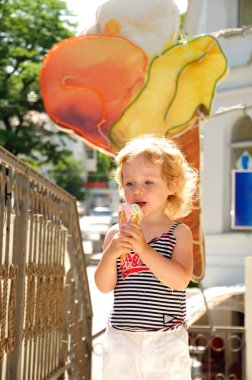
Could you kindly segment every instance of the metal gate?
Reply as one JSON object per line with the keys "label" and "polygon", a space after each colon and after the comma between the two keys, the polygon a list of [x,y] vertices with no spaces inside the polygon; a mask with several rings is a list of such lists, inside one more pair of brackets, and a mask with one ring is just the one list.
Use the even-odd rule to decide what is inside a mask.
{"label": "metal gate", "polygon": [[33,170],[4,149],[0,147],[0,378],[8,380],[20,379],[24,380],[55,379],[91,379],[92,323],[92,312],[85,261],[79,225],[78,215],[75,198]]}

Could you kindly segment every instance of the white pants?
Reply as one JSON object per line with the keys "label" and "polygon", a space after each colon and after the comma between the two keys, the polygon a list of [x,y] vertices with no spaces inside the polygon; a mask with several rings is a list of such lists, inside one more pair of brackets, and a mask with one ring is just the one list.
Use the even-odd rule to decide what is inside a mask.
{"label": "white pants", "polygon": [[103,349],[103,375],[102,380],[191,380],[190,363],[190,359],[188,345],[188,334],[186,330],[181,328],[177,330],[162,332],[164,331],[150,332],[129,332],[107,327],[106,336]]}

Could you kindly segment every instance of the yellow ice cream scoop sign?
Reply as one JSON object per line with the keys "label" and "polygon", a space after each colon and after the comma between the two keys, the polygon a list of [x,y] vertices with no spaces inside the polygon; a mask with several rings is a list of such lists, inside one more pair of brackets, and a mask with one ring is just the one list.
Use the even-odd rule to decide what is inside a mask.
{"label": "yellow ice cream scoop sign", "polygon": [[216,84],[225,73],[227,69],[227,62],[218,42],[212,35],[204,35],[193,39],[185,43],[179,43],[168,49],[159,56],[154,57],[149,66],[148,77],[143,88],[136,98],[133,100],[119,118],[110,129],[110,138],[113,144],[117,149],[124,146],[125,142],[140,134],[153,133],[160,136],[177,135],[184,132],[190,125],[197,116],[197,112],[200,108],[207,116],[210,112]]}

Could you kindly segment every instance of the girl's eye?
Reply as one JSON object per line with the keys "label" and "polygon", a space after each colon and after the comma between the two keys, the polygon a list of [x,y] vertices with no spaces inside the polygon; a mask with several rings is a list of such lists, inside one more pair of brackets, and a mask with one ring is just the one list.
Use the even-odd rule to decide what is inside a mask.
{"label": "girl's eye", "polygon": [[132,186],[132,183],[131,182],[128,182],[124,185],[128,187]]}
{"label": "girl's eye", "polygon": [[150,181],[146,181],[145,184],[148,185],[150,185],[154,183]]}

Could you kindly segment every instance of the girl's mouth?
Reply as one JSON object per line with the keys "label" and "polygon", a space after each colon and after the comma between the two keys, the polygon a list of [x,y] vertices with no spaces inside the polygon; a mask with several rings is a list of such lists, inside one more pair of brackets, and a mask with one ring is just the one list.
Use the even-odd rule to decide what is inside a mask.
{"label": "girl's mouth", "polygon": [[139,205],[140,208],[141,206],[141,208],[145,206],[146,202],[144,202],[138,201],[140,202],[137,201],[135,202],[133,202]]}

